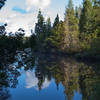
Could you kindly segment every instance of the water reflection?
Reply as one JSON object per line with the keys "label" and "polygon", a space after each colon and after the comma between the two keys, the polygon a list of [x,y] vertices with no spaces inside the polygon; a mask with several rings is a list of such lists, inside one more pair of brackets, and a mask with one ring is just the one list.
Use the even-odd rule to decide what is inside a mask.
{"label": "water reflection", "polygon": [[35,76],[35,72],[27,71],[26,74],[26,88],[28,88],[37,87],[38,81],[37,77]]}
{"label": "water reflection", "polygon": [[[39,81],[35,74],[35,71],[26,71],[25,75],[26,73],[26,88],[32,88],[33,87],[37,90],[39,90],[38,86],[39,82]],[[48,87],[50,83],[46,77],[42,85],[41,89],[47,88]]]}
{"label": "water reflection", "polygon": [[[8,97],[9,99],[10,100],[20,100],[25,99],[23,100],[28,100],[27,98],[30,98],[28,99],[31,100],[34,98],[37,100],[42,100],[40,99],[47,100],[52,100],[50,99],[54,98],[54,100],[99,100],[100,96],[100,71],[99,62],[98,64],[94,63],[90,63],[79,61],[71,57],[56,56],[47,54],[46,55],[42,54],[41,54],[34,56],[30,49],[27,49],[23,51],[16,51],[16,53],[11,54],[10,53],[8,58],[3,56],[2,55],[2,63],[1,61],[0,64],[0,100],[7,100]],[[21,96],[19,99],[18,96],[16,93],[20,92],[21,90]],[[41,91],[41,95],[37,96],[38,94],[38,92]],[[13,89],[11,88],[16,88],[12,91],[15,91],[15,93],[10,91]],[[28,95],[27,94],[30,95],[31,93],[31,96],[26,97]],[[33,95],[31,91],[35,92],[34,93]],[[26,77],[21,77],[24,75]],[[26,83],[22,85],[21,86],[22,83]],[[26,94],[26,96],[25,97],[25,92]],[[3,60],[3,59],[7,59],[5,60]],[[44,92],[47,91],[46,93]]]}

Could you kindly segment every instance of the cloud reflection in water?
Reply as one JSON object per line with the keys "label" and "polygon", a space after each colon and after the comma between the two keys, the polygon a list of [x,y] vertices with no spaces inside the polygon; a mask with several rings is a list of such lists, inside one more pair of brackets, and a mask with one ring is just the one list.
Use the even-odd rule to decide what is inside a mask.
{"label": "cloud reflection in water", "polygon": [[[40,90],[38,88],[38,81],[39,83],[38,79],[35,74],[35,71],[27,71],[26,73],[25,71],[26,77],[26,88],[32,88],[32,87],[36,89],[36,90]],[[47,79],[46,77],[45,80],[42,86],[42,89],[44,89],[48,87],[49,87],[50,83]]]}

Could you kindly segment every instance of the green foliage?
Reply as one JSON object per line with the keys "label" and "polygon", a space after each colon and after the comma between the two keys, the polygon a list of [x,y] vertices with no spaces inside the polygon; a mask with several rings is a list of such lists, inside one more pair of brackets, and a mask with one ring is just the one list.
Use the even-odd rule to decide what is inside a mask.
{"label": "green foliage", "polygon": [[76,51],[77,48],[78,50],[78,43],[79,39],[78,41],[79,33],[78,23],[79,24],[78,18],[75,17],[74,11],[73,7],[69,7],[68,5],[68,8],[66,8],[65,18],[64,23],[64,29],[65,27],[64,32],[66,35],[65,42],[66,40],[66,47],[65,47],[67,52],[72,52]]}
{"label": "green foliage", "polygon": [[49,17],[46,22],[46,37],[50,36],[51,34],[51,30],[52,28],[51,23],[51,19]]}
{"label": "green foliage", "polygon": [[37,49],[41,51],[47,49],[45,50],[50,50],[54,49],[54,51],[60,51],[70,53],[78,53],[84,56],[90,56],[95,57],[100,56],[99,52],[100,50],[99,44],[100,42],[100,0],[84,0],[83,5],[83,7],[76,7],[76,9],[74,9],[72,0],[69,0],[69,2],[65,12],[65,16],[64,21],[60,21],[60,19],[58,13],[52,25],[51,20],[49,17],[45,22],[45,19],[41,11],[42,10],[39,10],[37,18],[37,22],[35,26],[35,32],[31,31],[32,35],[29,37],[25,37],[25,32],[21,27],[17,32],[16,31],[14,36],[12,32],[9,33],[9,36],[6,35],[8,34],[6,31],[6,23],[4,26],[0,26],[0,48],[7,49],[9,48],[11,50],[21,48],[19,49],[30,47]]}
{"label": "green foliage", "polygon": [[46,43],[47,47],[51,47],[57,49],[62,49],[63,47],[64,42],[63,44],[64,40],[63,42],[64,38],[64,34],[63,31],[64,29],[62,20],[61,22],[58,22],[60,23],[56,25],[55,28],[52,29],[52,34],[46,39]]}
{"label": "green foliage", "polygon": [[100,35],[100,1],[99,0],[95,0],[94,2],[93,11],[94,16],[92,17],[94,17],[93,21],[93,25],[92,30],[93,28],[93,33],[95,33],[96,35],[96,32],[99,37]]}
{"label": "green foliage", "polygon": [[69,9],[73,9],[73,5],[72,0],[69,0],[68,7]]}
{"label": "green foliage", "polygon": [[40,10],[39,9],[38,18],[38,22],[36,23],[35,30],[36,38],[36,42],[38,47],[42,47],[46,38],[50,35],[51,31],[51,22],[49,17],[47,20],[47,22],[45,22],[44,18]]}
{"label": "green foliage", "polygon": [[57,13],[57,15],[54,22],[53,27],[54,29],[59,23],[59,15]]}
{"label": "green foliage", "polygon": [[45,31],[46,28],[43,15],[42,14],[40,10],[39,11],[38,15],[37,19],[38,17],[38,22],[37,22],[35,27],[35,31],[37,38],[37,42],[40,42],[38,43],[42,42],[43,38],[44,40],[46,29]]}
{"label": "green foliage", "polygon": [[92,31],[92,26],[93,22],[92,24],[93,20],[93,14],[92,16],[93,12],[92,2],[89,0],[85,0],[83,4],[83,7],[80,19],[80,33],[91,33]]}
{"label": "green foliage", "polygon": [[79,19],[80,19],[82,7],[80,6],[78,7],[76,7],[75,10],[75,16]]}
{"label": "green foliage", "polygon": [[34,34],[32,34],[29,41],[30,41],[30,47],[35,49],[36,47],[36,35]]}

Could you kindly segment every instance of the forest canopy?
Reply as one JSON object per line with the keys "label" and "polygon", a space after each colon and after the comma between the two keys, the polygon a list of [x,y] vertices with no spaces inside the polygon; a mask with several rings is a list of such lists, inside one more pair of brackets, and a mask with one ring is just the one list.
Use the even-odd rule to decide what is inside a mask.
{"label": "forest canopy", "polygon": [[[32,29],[31,32],[32,35],[30,37],[26,37],[25,34],[25,30],[22,28],[20,28],[14,33],[11,32],[9,33],[6,32],[6,28],[7,24],[0,26],[0,50],[2,51],[3,49],[12,50],[13,50],[12,48],[16,49],[20,49],[29,47],[33,48],[33,50],[49,52],[48,51],[58,52],[62,52],[72,54],[74,54],[81,57],[89,57],[100,58],[100,16],[100,0],[83,0],[83,5],[78,7],[74,7],[73,2],[72,0],[69,0],[69,2],[66,8],[64,16],[64,20],[60,20],[59,15],[58,13],[53,23],[51,23],[51,19],[49,16],[46,21],[45,18],[43,15],[41,10],[39,9],[38,15],[37,17],[37,21],[35,25],[35,29]],[[5,3],[3,2],[2,2],[3,5]]]}

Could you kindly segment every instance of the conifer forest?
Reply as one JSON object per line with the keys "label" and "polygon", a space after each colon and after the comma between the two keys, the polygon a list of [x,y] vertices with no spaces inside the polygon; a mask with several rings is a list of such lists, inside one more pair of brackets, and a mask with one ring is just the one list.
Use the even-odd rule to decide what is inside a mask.
{"label": "conifer forest", "polygon": [[[2,24],[0,23],[0,100],[100,100],[100,0],[82,0],[81,6],[76,6],[73,0],[66,0],[66,4],[64,14],[57,13],[57,14],[54,20],[48,14],[47,18],[44,13],[43,9],[38,9],[36,22],[32,21],[34,25],[33,29],[30,30],[31,35],[27,36],[28,32],[22,27],[18,28],[17,32],[9,31],[8,33],[7,28],[9,24],[7,22]],[[0,12],[4,8],[9,0],[0,0]],[[64,15],[63,19],[59,18]],[[57,6],[57,0],[55,0],[56,4]],[[36,0],[33,0],[34,1],[36,4]],[[43,2],[41,0],[37,0]],[[44,4],[46,1],[44,0]],[[62,2],[65,0],[61,0]]]}

